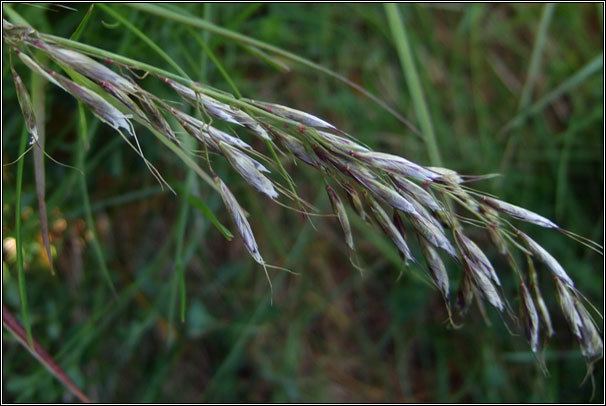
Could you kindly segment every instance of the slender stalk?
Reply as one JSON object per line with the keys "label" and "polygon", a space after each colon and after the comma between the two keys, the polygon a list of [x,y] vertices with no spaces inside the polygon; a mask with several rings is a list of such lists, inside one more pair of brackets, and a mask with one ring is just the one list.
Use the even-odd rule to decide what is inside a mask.
{"label": "slender stalk", "polygon": [[[15,216],[15,232],[18,286],[21,308],[21,315],[27,338],[27,343],[31,346],[33,342],[32,337],[31,326],[28,303],[24,265],[23,250],[23,244],[21,232],[21,200],[22,188],[23,172],[25,157],[21,157],[18,162],[17,168],[16,187]],[[28,138],[28,134],[24,126],[22,131],[18,157],[24,154],[26,147]]]}

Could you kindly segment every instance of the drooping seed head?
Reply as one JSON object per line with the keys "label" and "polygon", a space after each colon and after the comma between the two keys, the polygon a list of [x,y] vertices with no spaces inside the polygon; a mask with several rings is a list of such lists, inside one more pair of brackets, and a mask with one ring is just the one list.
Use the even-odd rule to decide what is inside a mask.
{"label": "drooping seed head", "polygon": [[462,277],[457,294],[456,307],[460,315],[465,315],[470,307],[474,297],[474,287],[469,274],[465,272]]}
{"label": "drooping seed head", "polygon": [[346,194],[351,206],[358,215],[364,221],[369,222],[369,217],[364,208],[360,195],[356,189],[350,185],[345,184],[344,187]]}
{"label": "drooping seed head", "polygon": [[500,311],[504,310],[504,304],[495,286],[492,281],[486,273],[480,269],[479,269],[468,262],[467,263],[466,269],[470,272],[472,281],[477,289],[488,302],[494,307]]}
{"label": "drooping seed head", "polygon": [[54,79],[45,69],[34,60],[26,54],[17,50],[14,50],[22,62],[27,66],[35,73],[41,76],[58,87],[63,88],[61,84]]}
{"label": "drooping seed head", "polygon": [[581,302],[576,293],[571,287],[560,280],[556,279],[558,299],[563,313],[573,333],[579,342],[583,355],[591,362],[603,357],[603,342],[592,318]]}
{"label": "drooping seed head", "polygon": [[161,133],[165,135],[170,139],[178,143],[178,138],[177,138],[169,124],[162,113],[156,105],[154,101],[146,97],[140,97],[139,99],[142,109],[144,113],[144,118],[155,128]]}
{"label": "drooping seed head", "polygon": [[445,234],[440,224],[423,208],[415,206],[416,214],[409,216],[410,221],[415,229],[416,232],[418,233],[434,246],[442,249],[455,258],[458,256],[457,251]]}

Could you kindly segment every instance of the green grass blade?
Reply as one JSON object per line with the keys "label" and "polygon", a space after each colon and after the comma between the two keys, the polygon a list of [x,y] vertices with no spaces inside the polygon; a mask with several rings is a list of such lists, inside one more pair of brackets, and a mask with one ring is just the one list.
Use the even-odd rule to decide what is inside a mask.
{"label": "green grass blade", "polygon": [[95,4],[91,4],[87,11],[85,15],[74,32],[71,36],[70,39],[76,41],[79,39],[87,25],[93,13]]}
{"label": "green grass blade", "polygon": [[113,293],[116,294],[116,290],[110,273],[105,261],[102,248],[99,243],[89,197],[86,179],[86,164],[87,138],[88,126],[82,105],[79,102],[78,107],[81,110],[79,116],[80,123],[78,127],[80,146],[77,150],[77,165],[83,173],[79,178],[79,185],[85,217],[87,227],[91,234],[91,243],[96,260],[102,277],[107,283]]}
{"label": "green grass blade", "polygon": [[223,65],[217,57],[209,46],[207,41],[200,37],[200,36],[196,31],[189,27],[188,26],[188,31],[204,51],[205,55],[209,58],[203,58],[202,66],[206,66],[207,63],[206,60],[209,59],[211,60],[221,75],[229,85],[233,92],[238,98],[242,97],[237,87],[232,79],[225,69]]}
{"label": "green grass blade", "polygon": [[226,240],[230,241],[233,239],[233,235],[230,230],[219,221],[212,211],[204,201],[196,196],[189,194],[187,197],[187,202],[193,207],[201,213],[205,218],[211,222],[220,233],[224,236]]}
{"label": "green grass blade", "polygon": [[414,62],[413,55],[406,30],[401,17],[397,4],[393,3],[388,3],[384,5],[392,35],[398,52],[404,75],[410,91],[411,96],[422,133],[426,143],[431,164],[435,166],[442,166],[442,161],[435,137],[433,126],[423,91],[421,82]]}
{"label": "green grass blade", "polygon": [[14,317],[8,309],[3,304],[2,313],[2,318],[3,326],[14,336],[17,341],[27,349],[30,353],[35,358],[66,388],[77,398],[84,403],[91,403],[91,401],[78,387],[64,370],[58,365],[50,354],[38,343],[29,336],[27,334],[24,329]]}
{"label": "green grass blade", "polygon": [[112,8],[104,4],[98,4],[98,7],[103,11],[120,22],[125,27],[139,38],[153,50],[181,75],[189,79],[189,77],[186,72],[182,69],[178,63],[177,63],[152,40],[146,35],[132,24],[118,12]]}
{"label": "green grass blade", "polygon": [[275,57],[255,47],[251,46],[245,46],[244,49],[251,54],[266,63],[270,66],[281,72],[286,73],[291,71],[291,67],[289,65]]}
{"label": "green grass blade", "polygon": [[154,4],[140,3],[130,3],[125,5],[142,11],[208,31],[236,42],[242,44],[255,47],[283,57],[336,79],[346,84],[374,102],[409,128],[413,133],[418,134],[418,130],[407,120],[381,99],[356,83],[337,73],[323,66],[285,50],[280,48],[238,33],[234,31],[218,26],[206,20],[174,12],[166,8]]}
{"label": "green grass blade", "polygon": [[[23,242],[21,232],[21,200],[23,172],[25,158],[21,157],[18,162],[17,168],[16,187],[15,216],[15,230],[17,270],[18,282],[18,287],[21,306],[21,316],[26,333],[28,343],[31,347],[32,341],[32,337],[30,317],[27,295],[23,253]],[[28,138],[28,133],[24,126],[22,131],[18,156],[24,155]]]}
{"label": "green grass blade", "polygon": [[548,28],[549,28],[555,8],[555,3],[547,3],[544,7],[539,26],[535,43],[533,49],[527,75],[526,81],[523,87],[519,105],[519,110],[523,110],[530,104],[532,93],[538,77],[541,66],[541,61],[546,42]]}
{"label": "green grass blade", "polygon": [[603,54],[601,53],[594,58],[573,75],[563,82],[558,86],[526,109],[522,111],[506,124],[500,132],[501,135],[524,124],[526,120],[540,113],[550,104],[564,94],[573,90],[585,82],[588,78],[597,73],[603,68]]}

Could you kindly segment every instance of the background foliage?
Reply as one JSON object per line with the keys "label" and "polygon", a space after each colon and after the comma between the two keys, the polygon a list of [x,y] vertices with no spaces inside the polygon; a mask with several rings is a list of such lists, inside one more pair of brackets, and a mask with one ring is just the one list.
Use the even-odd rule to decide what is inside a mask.
{"label": "background foliage", "polygon": [[[268,203],[217,162],[217,169],[232,186],[248,211],[266,260],[299,271],[299,276],[274,272],[274,305],[270,305],[267,281],[237,240],[229,244],[192,205],[160,189],[143,164],[111,129],[88,116],[88,150],[78,139],[78,108],[70,96],[50,88],[46,96],[46,151],[57,160],[85,169],[95,232],[86,218],[81,173],[46,161],[47,200],[56,273],[53,277],[42,250],[31,153],[26,156],[21,200],[27,289],[34,336],[91,398],[106,401],[373,401],[582,402],[591,399],[591,384],[580,386],[586,366],[559,311],[552,311],[558,334],[545,350],[549,375],[541,374],[523,337],[511,335],[495,313],[488,327],[475,309],[461,330],[449,330],[440,296],[422,279],[423,269],[414,266],[396,281],[402,266],[390,243],[361,224],[353,224],[367,270],[363,276],[351,266],[335,220],[315,220],[317,232],[297,214]],[[593,4],[534,5],[463,5],[399,5],[444,165],[463,173],[501,172],[504,176],[477,186],[551,218],[568,229],[603,243],[603,7]],[[193,78],[230,92],[233,88],[200,46],[205,41],[243,96],[290,105],[328,119],[374,148],[428,163],[428,146],[397,121],[356,92],[326,76],[281,60],[268,62],[233,42],[119,5],[110,8],[146,34]],[[208,18],[218,24],[309,58],[368,88],[418,125],[415,107],[382,5],[189,4],[169,7],[179,12]],[[5,401],[71,401],[70,394],[3,330],[3,385]],[[556,233],[532,228],[537,240],[554,253],[585,293],[603,310],[603,258]],[[79,41],[172,70],[150,47],[114,18],[95,7]],[[17,315],[19,310],[14,239],[17,164],[3,168],[3,302]],[[145,152],[174,186],[189,188],[229,224],[218,196],[204,184],[188,179],[185,167],[142,128],[137,128]],[[38,30],[69,38],[90,6],[81,4],[72,9],[13,5]],[[16,159],[23,126],[7,64],[3,63],[2,153],[4,163]],[[327,212],[330,208],[320,179],[304,166],[290,166],[302,196]],[[177,289],[179,263],[186,269],[186,320],[179,322]],[[113,294],[99,269],[105,263],[117,289]],[[146,78],[148,88],[170,97],[165,86]],[[549,277],[543,280],[545,298],[553,299]],[[597,365],[596,382],[603,382],[603,362]],[[603,399],[603,388],[598,383],[594,400]],[[291,70],[276,68],[276,62],[289,64]]]}

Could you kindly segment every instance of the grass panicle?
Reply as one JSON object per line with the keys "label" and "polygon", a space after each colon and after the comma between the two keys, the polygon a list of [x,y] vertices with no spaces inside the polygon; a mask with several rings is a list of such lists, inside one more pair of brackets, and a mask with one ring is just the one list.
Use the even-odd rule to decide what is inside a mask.
{"label": "grass panicle", "polygon": [[[483,315],[486,301],[501,314],[506,308],[506,291],[502,288],[501,279],[485,252],[467,236],[463,223],[472,224],[485,230],[500,253],[508,257],[514,276],[522,278],[519,291],[521,321],[532,351],[536,353],[554,332],[551,320],[539,286],[533,260],[544,263],[554,276],[561,309],[581,347],[583,355],[590,363],[603,355],[602,339],[590,314],[585,308],[572,280],[555,258],[537,243],[499,215],[504,215],[539,226],[561,230],[555,223],[538,214],[474,190],[468,184],[491,176],[467,176],[446,168],[425,166],[396,155],[372,150],[332,124],[311,114],[293,108],[218,92],[183,75],[167,74],[162,70],[125,58],[120,58],[120,66],[144,72],[151,79],[165,82],[174,95],[201,113],[194,119],[178,101],[167,101],[146,91],[137,79],[125,77],[82,52],[85,48],[99,56],[101,50],[71,41],[61,41],[27,28],[4,22],[5,41],[31,71],[60,87],[85,105],[95,116],[121,134],[125,133],[135,140],[141,156],[149,167],[154,168],[143,155],[135,133],[133,121],[143,124],[218,192],[248,253],[264,270],[272,287],[267,268],[280,268],[267,264],[261,254],[247,215],[230,189],[214,172],[213,162],[220,158],[253,189],[281,205],[289,207],[283,200],[290,199],[313,212],[313,206],[298,197],[291,175],[285,170],[278,152],[286,158],[306,163],[328,182],[341,187],[326,186],[329,200],[343,232],[346,245],[352,253],[356,251],[353,233],[344,203],[349,201],[352,211],[392,242],[407,264],[415,261],[413,252],[406,239],[416,235],[428,265],[430,276],[448,305],[451,295],[450,276],[440,255],[443,250],[463,268],[457,295],[457,307],[462,317],[475,299]],[[400,25],[397,9],[388,5],[387,10],[401,55],[411,56],[405,33]],[[38,62],[32,50],[42,51],[67,71],[75,71],[86,80],[69,79]],[[14,73],[16,87],[28,131],[34,138],[35,124],[21,80]],[[422,127],[430,145],[435,142],[423,95],[417,86],[410,89],[421,107]],[[204,149],[213,180],[190,159]],[[523,276],[511,258],[517,251],[528,258],[527,277]],[[179,141],[177,135],[183,130],[202,146],[199,150]],[[288,189],[274,179],[274,168],[288,183]],[[439,153],[433,149],[432,164],[440,165]],[[138,9],[154,13],[160,9],[156,5]],[[218,221],[212,221],[227,236],[231,235]],[[408,81],[418,85],[416,72]],[[162,180],[158,171],[153,169],[154,176]],[[258,138],[248,143],[246,136]],[[464,217],[461,212],[469,213],[473,218]],[[212,28],[218,35],[226,32]],[[237,133],[232,125],[245,131]],[[175,19],[181,19],[165,9]]]}

